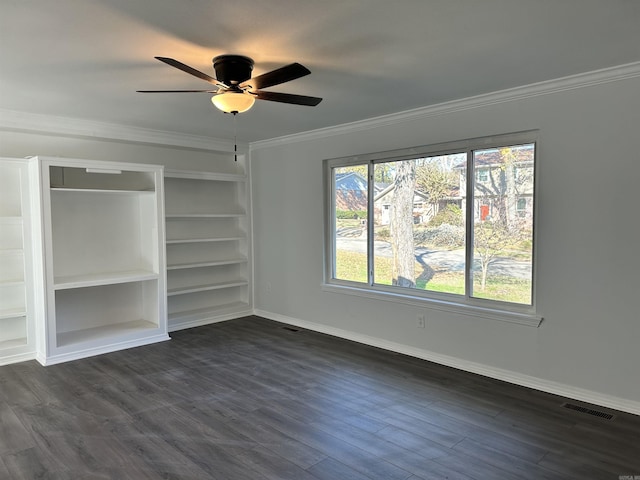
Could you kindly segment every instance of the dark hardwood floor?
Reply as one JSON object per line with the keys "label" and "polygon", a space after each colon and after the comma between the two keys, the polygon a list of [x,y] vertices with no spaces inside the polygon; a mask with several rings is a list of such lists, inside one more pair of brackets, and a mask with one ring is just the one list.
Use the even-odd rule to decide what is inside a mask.
{"label": "dark hardwood floor", "polygon": [[305,330],[289,328],[254,316],[173,333],[171,341],[45,368],[32,361],[0,367],[0,479],[175,479],[410,480],[559,479],[614,480],[640,474],[640,417],[587,405],[591,408],[616,415],[611,420],[562,407],[566,399]]}

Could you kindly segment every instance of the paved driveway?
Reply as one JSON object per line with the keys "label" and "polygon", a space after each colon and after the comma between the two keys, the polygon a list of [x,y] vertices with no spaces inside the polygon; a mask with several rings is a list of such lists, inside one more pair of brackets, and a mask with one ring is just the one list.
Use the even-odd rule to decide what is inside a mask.
{"label": "paved driveway", "polygon": [[[464,271],[465,257],[464,249],[448,250],[441,251],[428,249],[424,247],[416,247],[415,251],[416,255],[416,260],[423,265],[425,264],[436,270]],[[507,257],[501,257],[494,260],[489,268],[489,273],[498,274],[509,276],[516,278],[527,279],[531,279],[531,266],[529,262],[525,262],[517,261]],[[367,246],[366,239],[359,237],[338,237],[336,240],[336,249],[351,251],[367,254]],[[374,244],[375,256],[392,257],[392,252],[391,243],[379,241]],[[475,264],[474,269],[480,269],[479,264]]]}

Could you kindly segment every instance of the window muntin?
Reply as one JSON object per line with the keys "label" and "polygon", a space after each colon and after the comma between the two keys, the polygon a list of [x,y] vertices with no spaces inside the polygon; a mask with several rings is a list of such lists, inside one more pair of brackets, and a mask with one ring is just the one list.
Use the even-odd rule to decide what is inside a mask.
{"label": "window muntin", "polygon": [[[344,230],[333,234],[334,250],[328,254],[335,264],[326,283],[350,285],[357,281],[361,288],[419,298],[428,298],[480,305],[498,302],[507,309],[531,311],[533,304],[533,243],[535,142],[512,142],[513,136],[491,142],[494,146],[487,148],[488,140],[459,142],[466,148],[433,149],[438,155],[389,154],[389,160],[382,154],[363,157],[359,162],[349,159],[351,171],[358,169],[371,181],[367,184],[367,221],[362,221],[363,229],[348,241],[344,240]],[[343,273],[340,263],[347,255],[352,263],[360,265],[358,275]],[[339,160],[328,161],[330,176],[334,181],[345,172]],[[398,184],[398,173],[410,178],[404,192]],[[402,196],[402,211],[394,201],[394,194]],[[411,251],[404,255],[404,266],[397,259],[399,251]],[[400,212],[401,223],[392,224],[392,216]],[[467,179],[474,179],[473,185],[467,185]]]}

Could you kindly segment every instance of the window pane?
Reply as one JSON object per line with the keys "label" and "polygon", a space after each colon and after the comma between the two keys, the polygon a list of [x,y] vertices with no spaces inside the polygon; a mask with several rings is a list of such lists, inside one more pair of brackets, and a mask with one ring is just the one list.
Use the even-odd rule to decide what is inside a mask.
{"label": "window pane", "polygon": [[368,196],[367,165],[357,165],[359,166],[342,167],[333,169],[335,217],[335,255],[334,278],[338,279],[364,283],[368,283],[367,268],[367,200]]}
{"label": "window pane", "polygon": [[473,167],[476,172],[486,172],[486,178],[483,182],[477,181],[474,187],[473,202],[473,297],[530,305],[532,301],[533,214],[534,143],[473,151]]}
{"label": "window pane", "polygon": [[465,250],[464,218],[461,206],[461,175],[464,171],[464,153],[376,164],[374,170],[375,185],[374,212],[374,283],[432,291],[464,294]]}

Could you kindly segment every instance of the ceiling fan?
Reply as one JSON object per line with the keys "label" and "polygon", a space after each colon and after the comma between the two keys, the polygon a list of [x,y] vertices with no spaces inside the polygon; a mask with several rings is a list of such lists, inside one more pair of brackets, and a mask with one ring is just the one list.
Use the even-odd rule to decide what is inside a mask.
{"label": "ceiling fan", "polygon": [[213,94],[212,101],[216,107],[226,113],[235,114],[249,110],[257,99],[298,105],[315,106],[321,102],[322,98],[293,94],[263,91],[262,89],[294,80],[312,73],[307,68],[298,63],[293,63],[269,72],[251,78],[254,62],[251,58],[239,55],[221,55],[213,58],[213,65],[216,75],[216,79],[210,76],[174,59],[166,57],[154,57],[158,60],[210,83],[218,88],[213,90],[137,90],[141,93],[191,93],[196,92]]}

